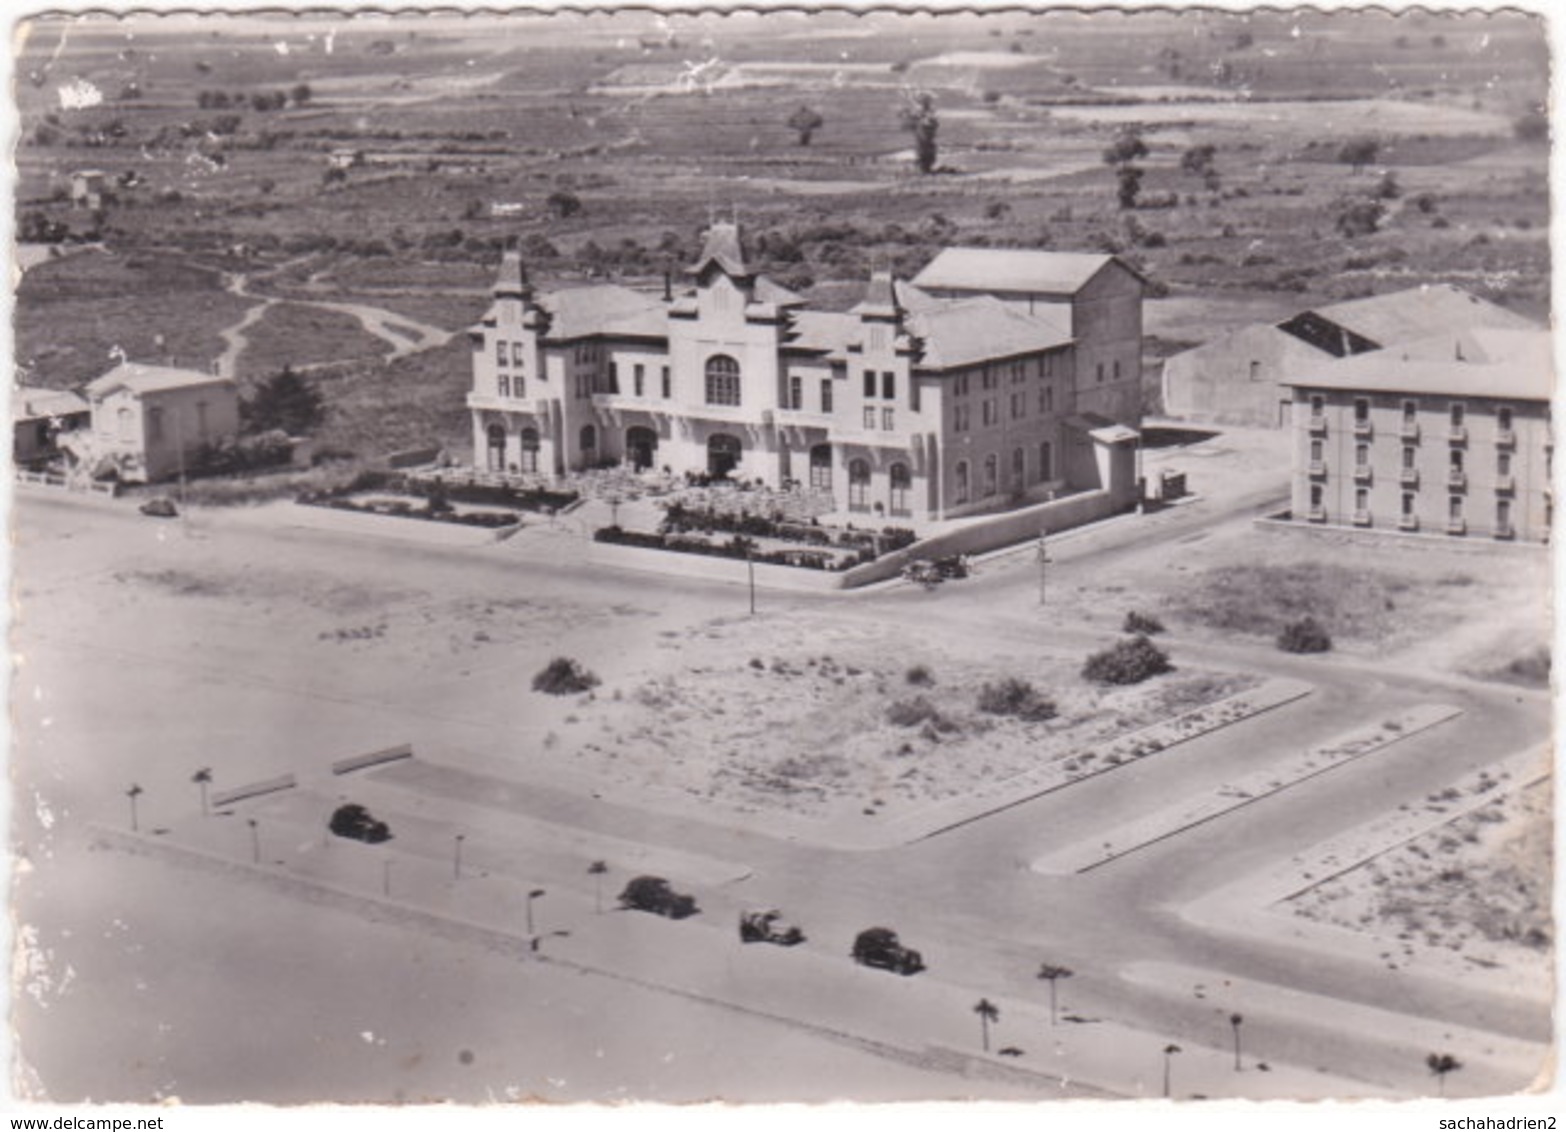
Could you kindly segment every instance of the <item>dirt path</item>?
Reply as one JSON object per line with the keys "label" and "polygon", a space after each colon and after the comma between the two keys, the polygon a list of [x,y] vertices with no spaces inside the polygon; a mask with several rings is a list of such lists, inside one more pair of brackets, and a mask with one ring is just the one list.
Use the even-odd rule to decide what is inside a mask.
{"label": "dirt path", "polygon": [[[249,332],[275,304],[285,302],[343,313],[357,319],[365,331],[390,344],[391,350],[385,360],[391,362],[413,353],[442,346],[452,338],[453,332],[420,322],[381,308],[360,304],[290,297],[285,299],[255,293],[249,290],[251,277],[243,273],[232,273],[224,276],[224,288],[235,296],[256,301],[240,320],[220,332],[226,347],[217,360],[217,372],[223,376],[234,377],[239,356],[249,344]],[[272,274],[289,265],[285,263],[264,274]]]}

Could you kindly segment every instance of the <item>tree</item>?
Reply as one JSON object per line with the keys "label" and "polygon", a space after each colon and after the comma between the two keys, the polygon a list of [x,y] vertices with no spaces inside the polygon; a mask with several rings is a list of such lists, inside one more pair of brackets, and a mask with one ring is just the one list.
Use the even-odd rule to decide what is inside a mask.
{"label": "tree", "polygon": [[292,88],[291,97],[296,107],[301,107],[309,103],[314,95],[308,83],[302,82]]}
{"label": "tree", "polygon": [[555,216],[560,219],[567,219],[582,211],[582,204],[579,198],[573,193],[567,190],[556,190],[550,194],[546,201],[546,205]]}
{"label": "tree", "polygon": [[1057,1022],[1057,984],[1060,979],[1071,977],[1074,973],[1071,969],[1061,966],[1044,963],[1040,967],[1036,977],[1049,983],[1050,995],[1051,1026],[1055,1026]]}
{"label": "tree", "polygon": [[974,1012],[981,1018],[982,1047],[986,1053],[989,1049],[989,1024],[999,1020],[999,1008],[986,998],[981,998],[973,1008]]}
{"label": "tree", "polygon": [[791,114],[786,124],[797,133],[799,146],[806,147],[810,145],[813,133],[824,124],[824,118],[816,111],[807,105],[801,105]]}
{"label": "tree", "polygon": [[1388,169],[1381,177],[1374,191],[1374,195],[1377,199],[1386,200],[1395,199],[1399,197],[1402,191],[1393,172]]}
{"label": "tree", "polygon": [[1341,202],[1335,221],[1336,228],[1344,236],[1350,239],[1375,233],[1385,213],[1384,205],[1377,199],[1363,199]]}
{"label": "tree", "polygon": [[1375,161],[1379,151],[1379,142],[1372,138],[1361,138],[1348,141],[1338,151],[1338,161],[1352,166],[1354,174],[1361,172],[1365,166]]}
{"label": "tree", "polygon": [[1103,159],[1106,164],[1124,166],[1137,159],[1148,156],[1149,150],[1139,133],[1134,130],[1127,130],[1119,135],[1113,143],[1104,150]]}
{"label": "tree", "polygon": [[1217,147],[1211,144],[1203,144],[1190,147],[1181,156],[1181,170],[1196,175],[1205,175],[1213,166]]}
{"label": "tree", "polygon": [[204,816],[209,813],[208,794],[208,787],[214,778],[211,768],[205,767],[197,770],[192,777],[192,782],[198,786],[200,793],[202,812]]}
{"label": "tree", "polygon": [[595,860],[588,866],[587,873],[595,878],[595,912],[602,914],[602,877],[608,872],[608,866],[604,860]]}
{"label": "tree", "polygon": [[533,678],[532,687],[536,691],[551,695],[569,695],[588,691],[599,684],[599,678],[572,658],[556,657]]}
{"label": "tree", "polygon": [[1117,171],[1118,185],[1117,193],[1120,207],[1124,209],[1134,209],[1140,191],[1143,172],[1139,167],[1128,165],[1121,165]]}
{"label": "tree", "polygon": [[1277,640],[1277,648],[1292,653],[1319,653],[1329,651],[1332,646],[1329,634],[1313,617],[1307,616],[1286,624]]}
{"label": "tree", "polygon": [[286,365],[279,373],[262,381],[240,407],[241,422],[247,433],[260,433],[276,429],[293,436],[306,434],[319,425],[325,416],[325,402],[322,395]]}
{"label": "tree", "polygon": [[1431,1072],[1437,1076],[1440,1095],[1444,1097],[1444,1080],[1446,1075],[1461,1068],[1463,1064],[1450,1053],[1432,1053],[1427,1056],[1426,1063]]}
{"label": "tree", "polygon": [[901,124],[904,129],[912,133],[914,138],[916,165],[921,173],[930,174],[935,170],[938,153],[936,139],[939,123],[934,106],[934,96],[927,92],[920,92],[911,96],[909,103],[904,106],[901,115]]}

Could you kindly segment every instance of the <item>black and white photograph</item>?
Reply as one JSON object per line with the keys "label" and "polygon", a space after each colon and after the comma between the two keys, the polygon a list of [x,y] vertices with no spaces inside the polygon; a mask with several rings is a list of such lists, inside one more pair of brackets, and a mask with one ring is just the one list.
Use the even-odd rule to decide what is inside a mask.
{"label": "black and white photograph", "polygon": [[9,1101],[13,1106],[427,1106],[972,1102],[1167,1114],[1198,1102],[1420,1101],[1428,1129],[1444,1104],[1534,1105],[1555,1088],[1550,31],[1542,8],[758,7],[34,9],[11,22]]}

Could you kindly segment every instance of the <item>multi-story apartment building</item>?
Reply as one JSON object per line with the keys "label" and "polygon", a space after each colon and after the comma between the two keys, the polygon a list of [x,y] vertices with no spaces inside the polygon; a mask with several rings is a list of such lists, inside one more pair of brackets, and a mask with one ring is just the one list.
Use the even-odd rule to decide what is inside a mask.
{"label": "multi-story apartment building", "polygon": [[1486,329],[1433,338],[1398,349],[1379,351],[1326,365],[1291,382],[1294,441],[1293,516],[1306,522],[1471,537],[1547,542],[1551,521],[1550,471],[1552,448],[1550,409],[1553,381],[1548,332]]}
{"label": "multi-story apartment building", "polygon": [[[1121,444],[1125,434],[1102,426],[1137,422],[1136,401],[1083,395],[1079,380],[1083,350],[1099,350],[1100,325],[1069,303],[1040,301],[1029,309],[987,293],[938,296],[878,272],[860,302],[847,312],[810,309],[805,299],[754,270],[733,224],[715,224],[690,272],[693,286],[676,296],[668,286],[660,296],[609,284],[535,294],[517,253],[506,252],[494,290],[495,305],[471,332],[475,380],[470,394],[476,466],[498,472],[550,475],[609,463],[755,479],[774,487],[794,483],[832,494],[839,511],[940,519],[1109,484],[1126,463],[1104,449]],[[1139,335],[1142,279],[1109,256],[1071,257],[1074,272],[1091,258],[1099,267],[1086,275],[1102,302],[1127,311]],[[1013,269],[1011,251],[984,251],[998,269]]]}

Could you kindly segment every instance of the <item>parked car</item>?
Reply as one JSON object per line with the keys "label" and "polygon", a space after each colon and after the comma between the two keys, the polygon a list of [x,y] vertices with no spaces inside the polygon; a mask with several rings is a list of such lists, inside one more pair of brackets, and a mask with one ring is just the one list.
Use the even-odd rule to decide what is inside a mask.
{"label": "parked car", "polygon": [[151,517],[166,518],[178,517],[178,511],[173,501],[166,497],[158,496],[143,502],[139,509],[141,514]]}
{"label": "parked car", "polygon": [[903,946],[893,930],[880,927],[873,927],[861,932],[856,939],[852,951],[854,961],[862,965],[883,969],[906,976],[914,974],[924,969],[922,957],[918,951]]}
{"label": "parked car", "polygon": [[682,919],[695,914],[699,911],[694,897],[674,892],[667,880],[661,877],[645,875],[632,879],[618,897],[619,905],[625,909],[646,911],[673,919]]}
{"label": "parked car", "polygon": [[333,814],[328,827],[332,833],[337,836],[373,844],[384,842],[392,838],[386,822],[376,820],[364,806],[354,803],[341,805]]}
{"label": "parked car", "polygon": [[742,942],[764,942],[787,946],[794,946],[804,941],[806,937],[799,926],[785,922],[780,911],[773,909],[762,911],[748,911],[741,914],[739,922],[739,931]]}

